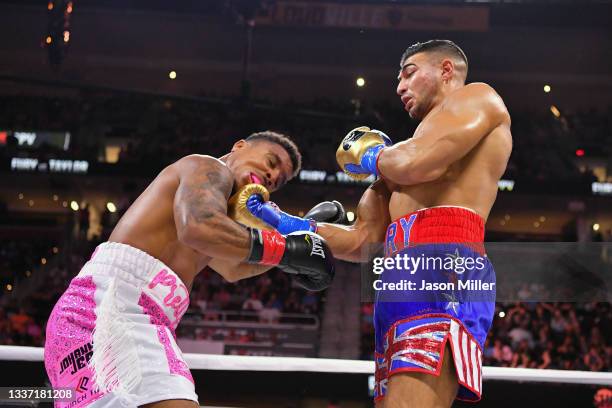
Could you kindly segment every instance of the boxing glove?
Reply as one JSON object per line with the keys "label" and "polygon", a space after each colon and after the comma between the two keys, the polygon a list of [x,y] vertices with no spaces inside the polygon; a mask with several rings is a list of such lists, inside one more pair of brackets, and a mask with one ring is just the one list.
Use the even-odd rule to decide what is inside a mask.
{"label": "boxing glove", "polygon": [[335,272],[335,261],[332,253],[324,239],[318,235],[310,232],[298,232],[285,236],[276,231],[269,231],[250,228],[251,249],[246,262],[270,265],[275,265],[284,272],[293,275],[293,280],[302,288],[313,291],[319,291],[327,288],[333,280]]}
{"label": "boxing glove", "polygon": [[392,143],[390,138],[383,132],[364,126],[352,130],[345,136],[336,152],[337,161],[344,172],[354,179],[358,180],[362,180],[366,178],[371,174],[378,176],[377,163],[378,158],[381,152],[386,146],[390,146]]}

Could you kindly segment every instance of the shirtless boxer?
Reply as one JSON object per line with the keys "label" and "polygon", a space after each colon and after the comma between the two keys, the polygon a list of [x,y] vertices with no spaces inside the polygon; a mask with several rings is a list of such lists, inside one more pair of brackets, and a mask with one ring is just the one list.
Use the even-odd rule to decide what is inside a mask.
{"label": "shirtless boxer", "polygon": [[228,217],[228,199],[233,192],[259,184],[271,191],[279,189],[300,171],[301,157],[295,145],[285,136],[272,132],[259,132],[234,144],[232,151],[219,159],[202,155],[187,156],[164,169],[132,205],[118,223],[107,242],[100,245],[56,304],[47,324],[45,352],[45,366],[53,387],[69,387],[76,390],[76,403],[57,403],[61,407],[162,407],[199,407],[191,374],[176,343],[174,331],[189,303],[189,291],[196,275],[208,265],[230,282],[260,274],[274,266],[291,274],[298,284],[310,290],[321,290],[329,285],[333,277],[333,257],[325,242],[317,235],[306,232],[285,237],[276,231],[244,227]]}
{"label": "shirtless boxer", "polygon": [[[467,73],[467,59],[461,49],[451,41],[434,40],[410,46],[401,58],[397,92],[410,118],[421,121],[412,138],[392,145],[388,137],[381,132],[364,127],[353,130],[345,137],[337,152],[338,161],[345,172],[359,180],[373,174],[380,178],[366,190],[358,205],[355,224],[349,227],[318,223],[316,232],[325,238],[337,258],[353,261],[367,261],[367,245],[384,242],[386,257],[404,253],[416,257],[425,252],[428,256],[446,255],[450,244],[461,257],[484,257],[484,267],[479,273],[481,278],[495,281],[494,272],[484,253],[484,225],[497,194],[497,184],[505,170],[512,146],[509,115],[503,101],[491,87],[483,83],[465,84]],[[449,407],[455,398],[474,402],[480,399],[482,382],[482,348],[493,318],[494,295],[476,301],[456,302],[441,297],[415,302],[410,292],[404,292],[405,301],[386,301],[378,292],[375,303],[376,373],[375,399],[377,407]],[[250,198],[248,206],[253,215],[272,222],[270,205]],[[449,279],[438,270],[429,275],[438,280]]]}

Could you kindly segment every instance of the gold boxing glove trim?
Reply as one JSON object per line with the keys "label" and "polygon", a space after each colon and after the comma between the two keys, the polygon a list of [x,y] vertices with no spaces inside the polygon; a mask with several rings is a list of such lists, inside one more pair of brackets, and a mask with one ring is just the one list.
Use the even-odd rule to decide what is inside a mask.
{"label": "gold boxing glove trim", "polygon": [[[371,147],[386,142],[378,132],[373,132],[368,126],[361,126],[350,131],[342,141],[336,152],[336,158],[339,165],[345,173],[355,180],[363,180],[371,176],[368,174],[358,174],[352,173],[346,170],[345,165],[349,163],[360,165],[362,156],[367,149]],[[360,133],[364,133],[362,136],[357,139]]]}
{"label": "gold boxing glove trim", "polygon": [[273,228],[269,225],[253,215],[247,208],[246,203],[249,197],[254,194],[260,194],[265,202],[269,200],[269,192],[265,187],[259,184],[254,183],[252,184],[248,184],[239,189],[228,201],[228,216],[235,221],[248,227],[267,230],[273,230]]}

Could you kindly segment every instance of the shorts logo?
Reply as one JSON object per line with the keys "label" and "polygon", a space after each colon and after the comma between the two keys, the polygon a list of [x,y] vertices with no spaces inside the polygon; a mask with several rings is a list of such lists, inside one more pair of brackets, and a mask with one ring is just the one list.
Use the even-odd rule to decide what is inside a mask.
{"label": "shorts logo", "polygon": [[[418,214],[413,214],[407,218],[403,218],[390,224],[388,228],[385,243],[385,256],[389,257],[398,251],[397,245],[396,245],[398,240],[402,249],[408,247],[410,242],[411,230]],[[397,239],[399,234],[399,240]]]}
{"label": "shorts logo", "polygon": [[76,387],[76,390],[80,392],[84,392],[88,390],[87,385],[89,382],[89,378],[85,376],[83,377],[81,377]]}
{"label": "shorts logo", "polygon": [[89,342],[84,345],[79,347],[75,349],[63,359],[60,364],[60,374],[63,374],[66,370],[70,368],[69,373],[72,375],[83,368],[87,366],[87,364],[91,358],[93,353],[93,343]]}
{"label": "shorts logo", "polygon": [[311,236],[312,240],[312,247],[311,251],[310,256],[315,255],[325,258],[325,254],[323,248],[320,238],[319,238],[315,236]]}
{"label": "shorts logo", "polygon": [[[179,319],[180,319],[187,309],[190,301],[188,290],[182,282],[178,281],[176,276],[169,273],[167,269],[162,269],[153,279],[148,286],[149,289],[154,289],[159,284],[170,289],[169,293],[164,297],[163,302],[165,306],[172,308],[177,324]],[[183,295],[179,293],[183,291]]]}

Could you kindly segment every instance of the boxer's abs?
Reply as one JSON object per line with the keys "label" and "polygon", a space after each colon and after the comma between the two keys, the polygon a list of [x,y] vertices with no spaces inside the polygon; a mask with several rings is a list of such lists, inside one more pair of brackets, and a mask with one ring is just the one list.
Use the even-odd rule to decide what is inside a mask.
{"label": "boxer's abs", "polygon": [[139,249],[158,259],[173,270],[190,290],[193,279],[210,261],[209,257],[203,256],[192,249],[182,244],[178,239],[174,219],[174,198],[178,183],[178,178],[171,165],[161,172],[158,176],[137,199],[124,214],[110,236],[108,241],[123,243]]}
{"label": "boxer's abs", "polygon": [[509,152],[506,144],[510,135],[508,127],[499,127],[486,137],[469,153],[459,161],[451,165],[444,175],[433,181],[409,186],[387,185],[391,191],[389,206],[391,220],[396,219],[408,213],[425,208],[439,206],[456,206],[468,208],[475,211],[486,220],[497,195],[498,187],[498,182],[505,170]]}

